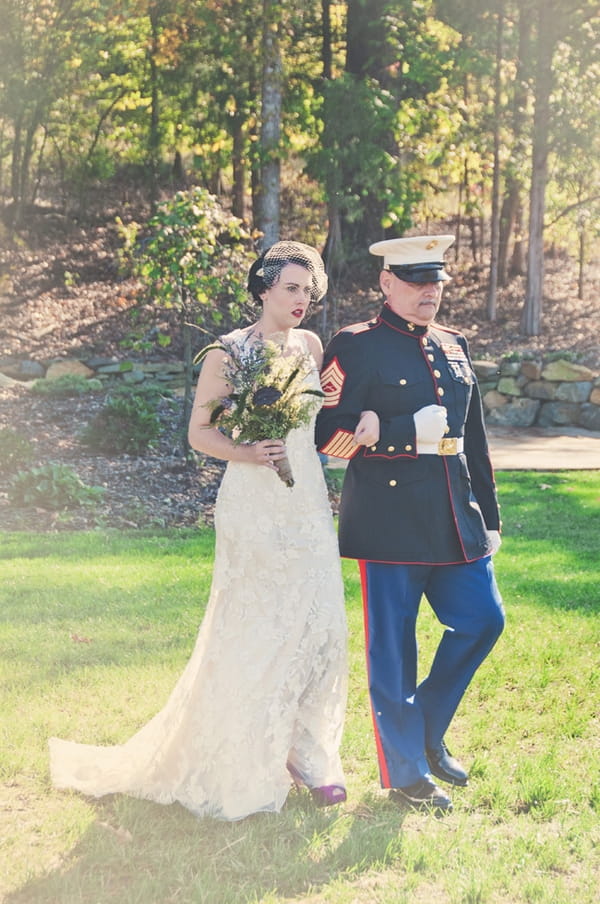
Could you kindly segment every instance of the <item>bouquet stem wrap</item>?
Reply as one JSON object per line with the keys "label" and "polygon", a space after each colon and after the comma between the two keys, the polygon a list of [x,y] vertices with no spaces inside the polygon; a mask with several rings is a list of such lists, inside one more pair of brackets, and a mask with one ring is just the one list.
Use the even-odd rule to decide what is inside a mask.
{"label": "bouquet stem wrap", "polygon": [[290,463],[286,453],[284,457],[274,463],[276,469],[279,477],[285,484],[289,488],[293,487],[295,483]]}

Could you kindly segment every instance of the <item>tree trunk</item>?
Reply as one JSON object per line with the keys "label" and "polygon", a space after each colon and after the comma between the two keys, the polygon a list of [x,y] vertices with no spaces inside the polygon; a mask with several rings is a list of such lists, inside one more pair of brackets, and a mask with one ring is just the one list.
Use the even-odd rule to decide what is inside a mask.
{"label": "tree trunk", "polygon": [[503,32],[504,24],[503,3],[498,13],[496,52],[496,67],[494,85],[494,148],[492,200],[490,270],[487,300],[487,315],[490,322],[495,322],[496,318],[498,271],[499,232],[500,210],[500,147],[501,79]]}
{"label": "tree trunk", "polygon": [[21,223],[26,205],[32,201],[29,195],[31,173],[30,169],[34,151],[34,140],[41,118],[41,108],[39,104],[32,114],[29,125],[26,130],[24,140],[19,139],[18,154],[18,164],[16,172],[16,192],[13,191],[14,203],[12,225],[17,228]]}
{"label": "tree trunk", "polygon": [[[524,271],[522,231],[522,202],[523,180],[521,175],[523,152],[522,147],[528,96],[528,79],[529,61],[531,54],[531,10],[523,4],[518,11],[519,20],[518,25],[519,32],[518,55],[514,90],[512,101],[512,125],[513,133],[511,161],[506,176],[506,189],[501,212],[498,259],[498,281],[501,286],[507,285],[508,276],[521,275]],[[508,265],[509,249],[511,236],[514,236],[513,255],[509,269]]]}
{"label": "tree trunk", "polygon": [[535,106],[533,130],[532,173],[530,196],[529,242],[527,265],[527,289],[520,330],[527,336],[536,336],[540,334],[542,316],[544,269],[544,230],[545,194],[548,175],[548,138],[550,123],[550,100],[553,79],[552,61],[556,35],[556,25],[542,1],[538,7],[537,38],[537,60],[535,78]]}
{"label": "tree trunk", "polygon": [[463,179],[460,179],[458,187],[458,198],[456,218],[455,242],[453,246],[454,256],[455,261],[459,261],[462,238],[462,220],[463,198],[463,194],[464,186]]}
{"label": "tree trunk", "polygon": [[339,280],[345,260],[343,249],[341,219],[338,204],[334,194],[328,201],[328,234],[323,254],[323,258],[328,276],[328,290],[322,304],[321,334],[327,341],[338,328],[337,315],[337,301]]}
{"label": "tree trunk", "polygon": [[186,190],[188,187],[186,173],[181,152],[177,149],[174,155],[171,173],[172,177],[173,186],[176,191]]}
{"label": "tree trunk", "polygon": [[[498,250],[498,285],[503,286],[507,285],[508,263],[508,254],[510,239],[515,231],[520,204],[521,187],[512,176],[507,181],[506,192],[504,197],[500,214]],[[519,239],[515,237],[515,242]]]}
{"label": "tree trunk", "polygon": [[579,233],[579,243],[578,266],[578,299],[582,300],[584,297],[584,273],[585,261],[586,241],[585,243],[586,230],[584,226],[581,226]]}
{"label": "tree trunk", "polygon": [[14,122],[14,128],[12,144],[11,163],[11,188],[10,188],[13,205],[11,220],[13,226],[18,226],[21,215],[21,196],[20,192],[21,178],[22,138],[22,118],[21,116]]}
{"label": "tree trunk", "polygon": [[523,206],[519,196],[519,202],[516,213],[514,227],[515,238],[513,248],[513,252],[509,269],[509,277],[521,276],[525,273],[526,269],[525,243],[523,239],[524,231],[524,217]]}
{"label": "tree trunk", "polygon": [[331,5],[330,0],[322,0],[321,6],[322,14],[322,57],[323,79],[328,80],[332,78],[332,39],[331,16]]}
{"label": "tree trunk", "polygon": [[262,163],[259,228],[263,235],[262,246],[266,249],[279,240],[280,228],[280,137],[283,78],[279,29],[280,31],[281,0],[263,0],[263,45],[264,59],[262,92],[261,155]]}
{"label": "tree trunk", "polygon": [[233,130],[233,146],[232,163],[233,179],[232,202],[232,213],[237,217],[243,220],[245,217],[245,180],[246,176],[244,156],[245,143],[244,140],[244,118],[238,114],[234,115]]}
{"label": "tree trunk", "polygon": [[149,55],[150,83],[151,104],[148,143],[149,182],[149,197],[151,213],[156,213],[158,199],[159,160],[160,146],[159,123],[160,116],[159,111],[159,94],[157,56],[159,48],[159,38],[160,12],[154,4],[149,5],[149,14],[151,26],[151,43]]}
{"label": "tree trunk", "polygon": [[385,20],[385,13],[389,0],[348,0],[347,7],[346,34],[346,71],[361,77],[371,76],[381,81],[387,60],[395,59],[394,51],[390,51]]}
{"label": "tree trunk", "polygon": [[[329,175],[326,184],[328,232],[322,256],[325,264],[328,277],[328,291],[322,303],[321,312],[321,335],[327,339],[333,334],[337,325],[337,284],[344,261],[341,220],[336,190],[335,178]],[[330,0],[322,0],[322,63],[323,71],[322,84],[326,85],[332,78],[332,46],[331,5]]]}
{"label": "tree trunk", "polygon": [[31,203],[35,204],[37,199],[39,190],[42,182],[43,162],[48,136],[48,131],[45,127],[43,130],[43,135],[37,155],[36,153],[37,161],[35,171],[32,176]]}
{"label": "tree trunk", "polygon": [[184,393],[181,420],[181,444],[184,460],[191,461],[191,448],[187,437],[188,425],[191,414],[192,406],[193,368],[192,339],[192,329],[190,323],[190,314],[188,302],[187,290],[182,285],[181,292],[182,330],[184,366]]}
{"label": "tree trunk", "polygon": [[[397,61],[397,48],[390,43],[386,19],[386,11],[390,0],[348,0],[346,26],[346,56],[345,69],[359,80],[376,79],[383,88],[388,81],[387,66]],[[375,192],[370,192],[362,197],[361,217],[352,219],[344,218],[341,224],[345,242],[362,251],[373,241],[384,238],[384,231],[381,224],[386,207],[386,200]],[[395,150],[395,138],[390,134],[383,139],[388,151],[393,154]]]}

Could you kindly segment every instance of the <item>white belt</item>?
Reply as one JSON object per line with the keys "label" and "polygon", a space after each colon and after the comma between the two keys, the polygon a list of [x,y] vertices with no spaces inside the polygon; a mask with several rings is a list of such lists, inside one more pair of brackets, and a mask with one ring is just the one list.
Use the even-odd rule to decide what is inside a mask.
{"label": "white belt", "polygon": [[417,454],[451,455],[455,455],[463,452],[464,444],[464,439],[461,437],[445,437],[437,443],[417,443]]}

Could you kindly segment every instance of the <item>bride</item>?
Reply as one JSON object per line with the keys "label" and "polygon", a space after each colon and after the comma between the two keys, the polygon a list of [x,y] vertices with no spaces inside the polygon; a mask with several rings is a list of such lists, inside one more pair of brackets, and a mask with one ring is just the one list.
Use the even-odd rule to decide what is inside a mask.
{"label": "bride", "polygon": [[[51,777],[56,788],[72,788],[95,797],[120,792],[166,804],[177,801],[196,814],[234,821],[256,812],[281,810],[293,782],[307,786],[318,806],[334,805],[347,799],[339,752],[346,701],[347,676],[344,598],[337,543],[322,468],[314,446],[313,430],[320,399],[308,425],[292,430],[285,440],[274,438],[251,443],[237,443],[211,424],[211,405],[232,391],[225,374],[226,351],[215,347],[205,355],[188,430],[191,446],[200,452],[228,461],[215,508],[216,549],[210,598],[192,655],[163,709],[124,744],[111,747],[85,745],[54,738],[50,740]],[[299,327],[310,303],[324,297],[327,279],[322,260],[312,247],[296,242],[278,242],[250,268],[248,288],[262,310],[257,322],[221,337],[226,346],[240,356],[269,339],[277,343],[283,357],[309,355],[312,368],[305,385],[318,389],[322,350],[318,336]],[[278,476],[277,466],[288,457],[295,483],[290,489]]]}

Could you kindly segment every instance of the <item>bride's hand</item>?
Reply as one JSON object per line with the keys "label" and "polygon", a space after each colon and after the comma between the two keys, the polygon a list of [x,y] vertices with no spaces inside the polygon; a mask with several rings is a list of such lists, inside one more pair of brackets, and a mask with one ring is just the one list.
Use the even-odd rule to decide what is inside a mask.
{"label": "bride's hand", "polygon": [[286,453],[285,443],[281,440],[263,440],[252,444],[247,448],[251,451],[253,463],[271,468],[275,468],[275,463],[283,458]]}

